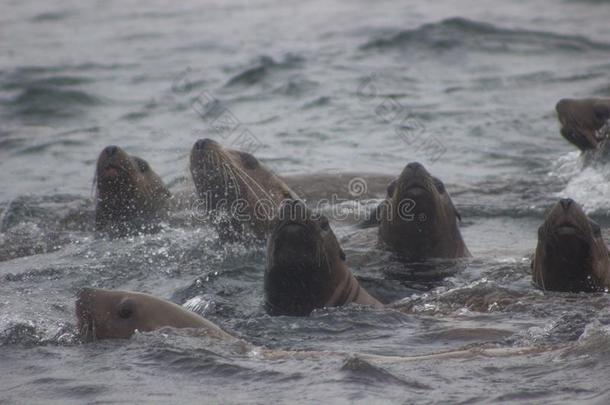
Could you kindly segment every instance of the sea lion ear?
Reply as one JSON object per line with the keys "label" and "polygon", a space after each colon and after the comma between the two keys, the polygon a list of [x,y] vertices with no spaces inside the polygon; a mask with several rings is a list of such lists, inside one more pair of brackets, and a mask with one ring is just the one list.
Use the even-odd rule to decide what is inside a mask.
{"label": "sea lion ear", "polygon": [[589,221],[592,231],[594,237],[601,237],[601,229],[599,225],[594,221],[590,219],[589,220]]}
{"label": "sea lion ear", "polygon": [[394,180],[390,182],[387,187],[387,197],[392,198],[396,187],[397,180]]}
{"label": "sea lion ear", "polygon": [[240,156],[242,161],[243,162],[245,167],[249,169],[255,169],[259,164],[259,163],[258,159],[251,154],[246,152],[240,152]]}
{"label": "sea lion ear", "polygon": [[346,255],[344,251],[342,250],[344,249],[340,249],[340,252],[339,250],[340,257],[342,261],[346,261]]}
{"label": "sea lion ear", "polygon": [[455,215],[460,223],[462,220],[460,212],[454,207],[454,211]]}

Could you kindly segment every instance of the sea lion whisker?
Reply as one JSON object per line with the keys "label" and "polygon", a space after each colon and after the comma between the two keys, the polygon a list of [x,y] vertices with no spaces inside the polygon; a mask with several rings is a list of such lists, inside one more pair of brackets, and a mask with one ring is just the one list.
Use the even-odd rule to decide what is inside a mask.
{"label": "sea lion whisker", "polygon": [[237,197],[241,196],[241,186],[238,180],[237,181],[237,176],[232,166],[226,163],[223,164],[224,173],[226,174],[225,191],[225,195],[227,195],[231,185],[235,188]]}
{"label": "sea lion whisker", "polygon": [[93,317],[92,316],[91,323],[90,331],[91,335],[91,339],[92,341],[96,341],[97,330],[96,325],[95,318]]}
{"label": "sea lion whisker", "polygon": [[95,191],[95,196],[97,199],[97,194],[98,190],[96,186],[98,177],[97,173],[97,169],[94,174],[94,175],[91,188],[91,193],[92,197]]}
{"label": "sea lion whisker", "polygon": [[233,186],[237,191],[238,196],[240,190],[239,183],[236,181],[231,169],[231,165],[225,162],[224,158],[218,154],[216,156],[216,166],[220,172],[220,177],[221,181],[220,188],[222,188],[225,197],[229,196],[231,186]]}
{"label": "sea lion whisker", "polygon": [[238,180],[239,179],[241,180],[248,189],[250,191],[254,194],[253,195],[258,197],[258,194],[256,192],[250,185],[247,178],[245,179],[243,175],[240,175],[240,172],[238,168],[233,166],[229,166],[228,168],[230,171],[232,175],[233,181],[235,182],[238,193],[241,197],[241,186]]}
{"label": "sea lion whisker", "polygon": [[[258,188],[267,199],[267,200],[273,204],[273,208],[275,209],[279,208],[279,204],[272,198],[272,195],[253,178],[247,173],[243,170],[237,167],[236,166],[237,175],[243,180],[246,185],[254,194],[254,195],[259,196],[259,192],[258,194],[251,185],[252,184],[258,187]],[[249,182],[245,180],[251,180]]]}

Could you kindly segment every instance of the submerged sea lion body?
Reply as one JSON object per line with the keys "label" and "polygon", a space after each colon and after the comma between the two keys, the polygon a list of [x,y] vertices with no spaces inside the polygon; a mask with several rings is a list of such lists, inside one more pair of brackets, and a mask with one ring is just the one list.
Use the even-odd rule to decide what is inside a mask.
{"label": "submerged sea lion body", "polygon": [[257,238],[264,238],[271,228],[277,208],[285,198],[299,198],[287,185],[264,166],[251,154],[223,147],[215,141],[208,139],[197,140],[191,151],[190,164],[190,169],[195,186],[200,209],[206,214],[222,212],[224,216],[219,222],[221,235],[230,238],[236,234],[242,234],[246,231],[251,231]]}
{"label": "submerged sea lion body", "polygon": [[556,105],[557,117],[561,124],[561,135],[567,140],[576,146],[582,151],[596,151],[608,149],[607,141],[610,136],[610,128],[609,124],[610,114],[610,99],[590,98],[588,99],[562,99]]}
{"label": "submerged sea lion body", "polygon": [[208,320],[171,302],[143,293],[85,288],[79,292],[75,309],[77,320],[77,327],[81,337],[86,341],[102,339],[130,338],[136,330],[143,332],[153,331],[164,327],[205,329],[212,336],[222,339],[233,340],[233,337]]}
{"label": "submerged sea lion body", "polygon": [[394,177],[388,175],[369,173],[347,172],[336,173],[332,172],[328,173],[319,173],[282,176],[283,181],[302,198],[309,203],[321,200],[327,200],[332,205],[345,200],[383,198],[388,184]]}
{"label": "submerged sea lion body", "polygon": [[470,254],[462,238],[458,225],[459,214],[455,208],[452,201],[443,184],[440,180],[430,175],[420,163],[410,163],[405,167],[400,176],[388,186],[388,194],[386,200],[379,206],[376,214],[380,222],[379,229],[379,242],[384,246],[410,261],[422,261],[432,258],[452,258],[469,257]]}
{"label": "submerged sea lion body", "polygon": [[603,291],[610,288],[610,260],[607,247],[602,237],[599,226],[588,218],[580,206],[570,199],[562,199],[552,208],[538,232],[538,242],[532,263],[533,281],[544,290],[579,292]]}
{"label": "submerged sea lion body", "polygon": [[286,315],[307,316],[316,308],[340,306],[353,302],[381,308],[381,303],[367,293],[359,284],[345,264],[345,255],[326,218],[314,215],[300,200],[286,200],[280,208],[279,219],[268,240],[267,259],[264,281],[266,310],[273,315]]}
{"label": "submerged sea lion body", "polygon": [[171,194],[160,178],[143,159],[128,154],[122,149],[116,146],[108,146],[101,153],[97,161],[96,176],[96,193],[95,224],[96,230],[114,236],[122,236],[133,233],[154,231],[160,221],[166,219]]}

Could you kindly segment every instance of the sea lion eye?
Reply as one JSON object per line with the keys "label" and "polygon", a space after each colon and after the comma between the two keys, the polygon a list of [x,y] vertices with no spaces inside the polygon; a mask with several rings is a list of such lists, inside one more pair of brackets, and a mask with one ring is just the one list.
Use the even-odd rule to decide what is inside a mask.
{"label": "sea lion eye", "polygon": [[387,193],[388,197],[392,197],[394,193],[396,185],[396,180],[395,180],[390,183],[389,184],[387,188]]}
{"label": "sea lion eye", "polygon": [[134,310],[135,306],[133,302],[129,299],[125,299],[119,304],[118,313],[117,311],[118,316],[122,319],[128,319],[132,317]]}
{"label": "sea lion eye", "polygon": [[329,228],[329,222],[327,217],[323,216],[321,216],[319,220],[320,226],[323,230],[328,230]]}
{"label": "sea lion eye", "polygon": [[443,182],[438,179],[435,178],[434,181],[435,187],[437,188],[438,192],[442,194],[445,193],[446,190],[444,185]]}
{"label": "sea lion eye", "polygon": [[244,163],[245,167],[249,169],[253,169],[257,167],[259,163],[257,159],[252,155],[248,153],[242,152],[241,155],[242,162]]}
{"label": "sea lion eye", "polygon": [[140,171],[144,173],[150,170],[150,167],[148,163],[144,160],[140,158],[136,157],[134,157],[134,159]]}
{"label": "sea lion eye", "polygon": [[596,119],[603,122],[609,119],[610,117],[610,109],[608,106],[601,104],[598,104],[594,105],[593,109]]}

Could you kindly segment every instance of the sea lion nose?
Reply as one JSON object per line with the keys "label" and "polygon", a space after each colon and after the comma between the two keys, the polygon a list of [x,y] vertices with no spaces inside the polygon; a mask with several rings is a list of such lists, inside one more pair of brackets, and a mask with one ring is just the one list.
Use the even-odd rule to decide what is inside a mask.
{"label": "sea lion nose", "polygon": [[214,140],[207,138],[203,139],[201,139],[197,140],[194,146],[195,149],[202,150],[204,149],[208,146],[216,143]]}
{"label": "sea lion nose", "polygon": [[560,199],[560,203],[563,208],[563,209],[567,211],[573,203],[574,202],[571,198]]}
{"label": "sea lion nose", "polygon": [[113,157],[118,151],[119,147],[115,145],[108,145],[104,150],[105,154],[109,157]]}
{"label": "sea lion nose", "polygon": [[407,168],[408,168],[414,172],[416,172],[419,170],[423,169],[423,165],[418,162],[412,162],[408,164],[407,163]]}
{"label": "sea lion nose", "polygon": [[280,218],[282,220],[293,220],[291,221],[305,220],[306,207],[302,201],[298,200],[285,200],[282,204],[279,210]]}

